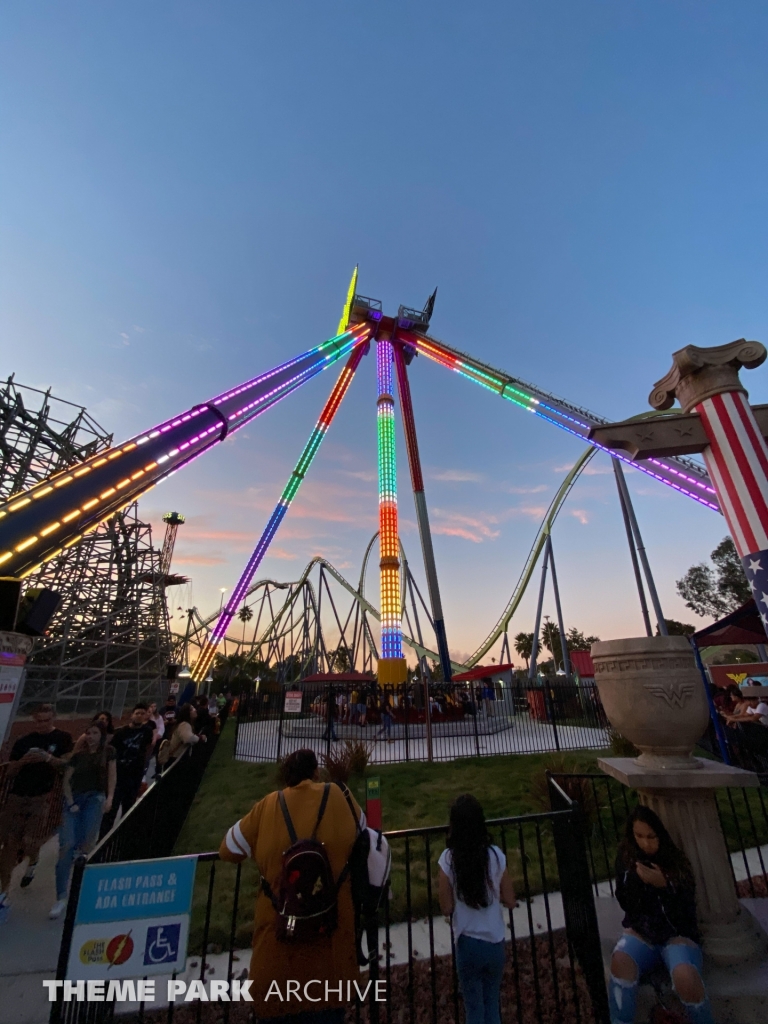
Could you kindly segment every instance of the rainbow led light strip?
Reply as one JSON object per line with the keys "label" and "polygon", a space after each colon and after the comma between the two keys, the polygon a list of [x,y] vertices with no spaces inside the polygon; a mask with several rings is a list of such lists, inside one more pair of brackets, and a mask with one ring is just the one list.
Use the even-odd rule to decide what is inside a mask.
{"label": "rainbow led light strip", "polygon": [[432,338],[400,330],[398,337],[432,360],[479,384],[529,412],[552,423],[620,460],[713,510],[720,511],[715,492],[705,468],[684,457],[669,457],[636,461],[617,451],[606,448],[587,437],[591,428],[609,422],[604,419],[539,390],[475,360]]}
{"label": "rainbow led light strip", "polygon": [[115,448],[101,452],[80,464],[53,476],[25,492],[17,493],[0,505],[0,573],[24,577],[77,541],[114,513],[258,415],[336,361],[369,336],[370,326],[362,324],[343,332],[319,346]]}
{"label": "rainbow led light strip", "polygon": [[381,659],[402,659],[401,605],[400,590],[395,433],[392,363],[393,359],[392,343],[386,340],[380,340],[376,343],[378,396],[377,413],[379,505],[380,570]]}
{"label": "rainbow led light strip", "polygon": [[355,348],[340,375],[327,401],[283,492],[242,574],[200,655],[192,673],[192,679],[198,683],[205,679],[217,649],[248,590],[256,572],[293,500],[348,389],[357,368],[367,349],[367,345],[361,342]]}

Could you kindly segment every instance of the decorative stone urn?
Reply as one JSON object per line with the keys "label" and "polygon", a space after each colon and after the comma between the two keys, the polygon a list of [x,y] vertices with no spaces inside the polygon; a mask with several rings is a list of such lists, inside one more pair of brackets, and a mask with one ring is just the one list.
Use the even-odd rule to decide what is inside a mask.
{"label": "decorative stone urn", "polygon": [[708,703],[703,683],[688,640],[681,636],[653,636],[613,640],[594,643],[591,648],[597,686],[608,720],[614,728],[638,747],[641,752],[635,763],[649,770],[695,770],[701,768],[701,762],[692,757],[692,750],[706,729],[709,717]]}

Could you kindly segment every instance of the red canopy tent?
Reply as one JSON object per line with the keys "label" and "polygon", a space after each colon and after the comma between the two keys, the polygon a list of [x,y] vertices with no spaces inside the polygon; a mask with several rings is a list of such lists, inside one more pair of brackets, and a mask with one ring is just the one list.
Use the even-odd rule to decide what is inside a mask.
{"label": "red canopy tent", "polygon": [[754,599],[750,599],[743,606],[716,622],[696,632],[692,637],[698,648],[744,644],[767,644],[768,640],[761,616]]}

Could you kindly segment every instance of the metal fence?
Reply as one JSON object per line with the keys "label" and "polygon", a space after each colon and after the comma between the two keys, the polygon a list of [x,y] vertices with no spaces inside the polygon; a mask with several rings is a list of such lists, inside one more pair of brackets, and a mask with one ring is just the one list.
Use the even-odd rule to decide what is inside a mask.
{"label": "metal fence", "polygon": [[[628,814],[637,802],[637,793],[605,774],[555,774],[550,776],[568,796],[580,806],[583,818],[589,869],[595,895],[612,896],[617,846],[623,837]],[[721,825],[729,853],[734,883],[738,897],[768,897],[768,775],[760,775],[760,787],[726,788],[718,790],[716,796]]]}
{"label": "metal fence", "polygon": [[[507,914],[506,960],[501,1001],[503,1024],[608,1024],[608,1007],[581,815],[568,795],[551,783],[555,811],[488,822],[495,841],[505,854],[519,904]],[[377,918],[367,921],[367,946],[371,951],[369,980],[385,980],[386,1002],[358,1002],[347,1010],[347,1024],[461,1024],[463,1014],[455,963],[455,946],[450,921],[441,915],[437,901],[437,859],[445,844],[446,826],[387,832],[393,859],[390,896]],[[258,875],[252,862],[236,865],[221,863],[213,852],[199,856],[187,970],[180,980],[241,979],[249,963],[254,900],[258,891]],[[252,1019],[249,1003],[155,1004],[131,1007],[124,1024],[148,1021],[182,1024],[243,1024]],[[52,1024],[102,1024],[113,1019],[115,1004],[59,1003],[53,1005]],[[79,864],[73,883],[57,977],[64,979],[79,885],[85,865]],[[156,978],[158,996],[165,991],[165,978]]]}
{"label": "metal fence", "polygon": [[395,687],[360,687],[347,683],[297,683],[241,695],[238,708],[235,756],[240,760],[273,762],[302,747],[311,747],[317,754],[328,756],[335,743],[365,743],[371,763],[438,760],[506,754],[604,748],[609,745],[607,721],[594,683],[551,681],[532,683],[517,681],[488,688],[458,683],[432,685],[428,702],[421,684],[405,684]]}

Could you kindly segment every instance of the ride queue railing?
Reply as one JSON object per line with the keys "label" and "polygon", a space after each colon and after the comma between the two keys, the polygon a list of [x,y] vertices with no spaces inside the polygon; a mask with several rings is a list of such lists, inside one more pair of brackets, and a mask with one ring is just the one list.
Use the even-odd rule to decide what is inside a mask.
{"label": "ride queue railing", "polygon": [[361,696],[359,687],[350,683],[316,683],[272,684],[239,696],[235,757],[250,761],[274,763],[300,747],[309,747],[327,758],[335,744],[347,742],[366,744],[371,763],[392,763],[540,752],[606,748],[609,744],[608,725],[595,684],[591,682],[546,681],[533,684],[517,681],[490,690],[461,683],[439,683],[431,685],[428,709],[421,684],[379,687],[372,683]]}
{"label": "ride queue railing", "polygon": [[[608,1024],[608,1008],[586,846],[579,807],[554,782],[550,782],[554,811],[489,821],[494,842],[504,851],[517,895],[517,906],[506,912],[506,961],[501,994],[501,1018],[504,1024]],[[368,980],[385,980],[386,1001],[359,1001],[347,1010],[347,1024],[458,1024],[463,1020],[451,923],[439,912],[437,860],[445,845],[446,826],[386,832],[392,853],[390,894],[375,919],[368,920],[364,948],[378,950],[362,973],[361,992]],[[220,862],[216,853],[199,854],[187,967],[180,980],[244,979],[250,962],[254,902],[259,890],[258,872],[252,861],[237,865]],[[187,1024],[241,1024],[251,1019],[252,1003],[164,1003],[159,1000],[171,976],[156,978],[158,1003],[120,1007],[119,1019],[126,1024],[149,1022]],[[51,1024],[105,1024],[115,1017],[115,1004],[62,1002],[53,1004]],[[84,868],[84,861],[76,866],[57,977],[64,978],[78,894]]]}

